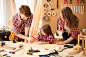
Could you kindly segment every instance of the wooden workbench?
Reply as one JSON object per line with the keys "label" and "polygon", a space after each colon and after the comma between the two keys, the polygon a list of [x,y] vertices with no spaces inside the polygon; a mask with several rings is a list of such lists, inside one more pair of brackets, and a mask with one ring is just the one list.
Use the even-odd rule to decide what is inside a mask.
{"label": "wooden workbench", "polygon": [[[53,50],[57,47],[59,46],[55,44],[48,44],[40,45],[36,43],[21,43],[23,42],[13,43],[8,41],[7,43],[6,41],[6,46],[16,46],[14,47],[18,48],[20,44],[24,45],[24,49],[23,49],[19,51],[14,54],[10,54],[9,51],[10,50],[5,49],[6,52],[0,52],[0,55],[5,54],[7,54],[11,56],[12,57],[29,57],[27,56],[32,57],[37,57],[39,53],[40,54],[45,54],[49,52],[50,51],[44,49],[47,48],[50,50]],[[32,47],[34,49],[38,49],[42,52],[36,53],[34,53],[33,56],[25,54],[27,53],[25,52],[31,48]],[[65,52],[61,52],[60,51],[59,56],[66,57],[68,54]],[[80,57],[81,56],[83,52],[81,52],[81,53],[73,55],[71,56],[76,56]],[[63,46],[62,44],[61,46]],[[23,52],[24,52],[24,53],[23,54]]]}

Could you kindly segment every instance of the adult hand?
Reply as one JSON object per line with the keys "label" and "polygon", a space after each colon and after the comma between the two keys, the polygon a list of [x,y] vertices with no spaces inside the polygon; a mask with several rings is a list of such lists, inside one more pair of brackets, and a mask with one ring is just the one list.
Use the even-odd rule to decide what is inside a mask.
{"label": "adult hand", "polygon": [[56,32],[59,33],[57,32],[61,30],[59,28]]}
{"label": "adult hand", "polygon": [[64,43],[65,42],[61,42],[57,43],[57,45],[63,45]]}
{"label": "adult hand", "polygon": [[26,43],[28,43],[28,40],[23,41]]}

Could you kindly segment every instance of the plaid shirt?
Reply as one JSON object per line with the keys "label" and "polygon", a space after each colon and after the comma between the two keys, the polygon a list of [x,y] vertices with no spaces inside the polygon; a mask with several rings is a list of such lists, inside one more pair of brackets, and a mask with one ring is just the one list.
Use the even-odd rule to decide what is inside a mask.
{"label": "plaid shirt", "polygon": [[[71,30],[71,37],[74,39],[78,40],[78,34],[80,34],[79,28],[75,28]],[[62,19],[60,15],[58,16],[59,22],[58,26],[59,25],[60,25],[62,29],[62,33],[66,32],[65,31],[64,27],[65,23]],[[76,26],[76,25],[75,24],[75,26]]]}
{"label": "plaid shirt", "polygon": [[54,40],[54,36],[52,35],[47,35],[43,37],[41,37],[40,33],[38,33],[38,37],[36,37],[40,40],[39,41],[45,42],[49,42],[51,45]]}
{"label": "plaid shirt", "polygon": [[60,25],[62,29],[62,35],[65,31],[64,27],[65,23],[65,20],[64,22],[59,14],[58,18],[59,22],[58,25]]}
{"label": "plaid shirt", "polygon": [[12,26],[13,24],[12,30],[16,33],[14,34],[18,34],[22,32],[25,32],[25,27],[30,27],[32,22],[33,16],[33,14],[31,14],[31,16],[25,21],[20,17],[19,13],[16,13],[12,18]]}
{"label": "plaid shirt", "polygon": [[71,30],[71,35],[72,33],[71,37],[74,39],[78,40],[78,34],[80,34],[80,32],[78,28],[75,28]]}

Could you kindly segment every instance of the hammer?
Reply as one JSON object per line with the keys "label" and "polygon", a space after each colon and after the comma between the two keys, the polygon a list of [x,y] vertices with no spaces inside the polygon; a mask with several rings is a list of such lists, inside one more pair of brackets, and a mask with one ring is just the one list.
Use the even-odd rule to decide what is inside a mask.
{"label": "hammer", "polygon": [[20,50],[24,48],[22,47],[14,51],[10,51],[9,53],[16,54],[14,53]]}

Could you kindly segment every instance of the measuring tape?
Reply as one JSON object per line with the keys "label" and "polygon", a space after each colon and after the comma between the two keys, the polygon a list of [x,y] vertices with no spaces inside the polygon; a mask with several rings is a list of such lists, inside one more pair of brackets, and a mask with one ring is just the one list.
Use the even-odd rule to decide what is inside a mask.
{"label": "measuring tape", "polygon": [[[49,19],[49,17],[48,16],[44,16],[43,19],[43,20],[47,22]],[[45,19],[46,18],[48,19]]]}

